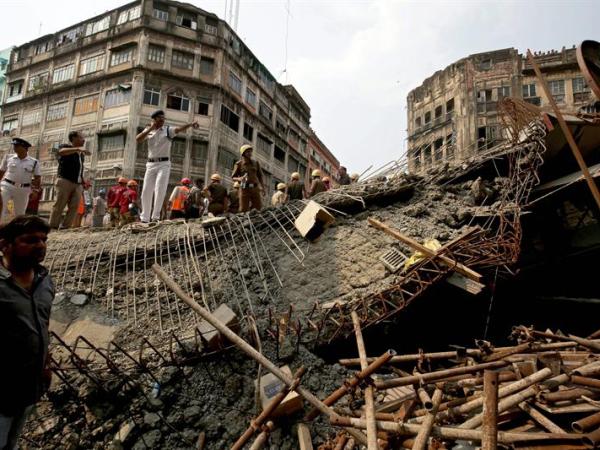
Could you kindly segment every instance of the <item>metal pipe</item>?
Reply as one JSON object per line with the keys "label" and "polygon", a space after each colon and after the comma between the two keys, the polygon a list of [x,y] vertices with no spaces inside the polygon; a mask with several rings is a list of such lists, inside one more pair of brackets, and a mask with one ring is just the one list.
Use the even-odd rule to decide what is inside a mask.
{"label": "metal pipe", "polygon": [[484,393],[482,439],[481,450],[495,450],[497,447],[497,437],[498,431],[497,427],[498,405],[498,374],[496,371],[486,370],[484,373]]}
{"label": "metal pipe", "polygon": [[584,418],[574,422],[571,424],[572,430],[579,433],[583,433],[592,428],[600,425],[600,411]]}
{"label": "metal pipe", "polygon": [[552,433],[565,433],[567,432],[553,422],[535,408],[526,402],[521,402],[518,406],[521,410],[525,412],[536,422],[542,426],[547,430]]}
{"label": "metal pipe", "polygon": [[544,402],[551,402],[551,403],[564,401],[577,399],[583,396],[594,397],[597,395],[596,392],[587,389],[581,388],[577,388],[573,389],[568,389],[562,390],[555,392],[543,392],[539,394],[539,398]]}
{"label": "metal pipe", "polygon": [[[478,357],[482,355],[481,350],[472,349],[468,349],[463,352],[455,351],[425,353],[421,353],[402,355],[398,355],[391,358],[389,362],[390,364],[395,363],[400,363],[417,361],[421,359],[427,359],[434,360],[456,358],[463,356],[467,356]],[[339,364],[346,366],[360,365],[360,358],[349,358],[345,359],[339,359]],[[371,362],[376,359],[373,357],[368,357],[367,362]]]}
{"label": "metal pipe", "polygon": [[[183,301],[199,315],[213,326],[231,342],[283,382],[290,387],[294,385],[294,379],[257,351],[245,341],[232,331],[212,314],[201,306],[181,289],[174,280],[170,278],[158,264],[155,264],[151,267],[158,277]],[[320,412],[330,416],[338,416],[333,409],[326,405],[309,391],[302,386],[298,386],[295,391]],[[366,436],[362,433],[354,430],[347,431],[360,442],[365,445],[367,444]]]}
{"label": "metal pipe", "polygon": [[442,399],[442,390],[437,387],[433,395],[431,411],[425,416],[425,419],[415,439],[413,446],[413,450],[425,450],[433,427],[438,409]]}
{"label": "metal pipe", "polygon": [[274,423],[270,420],[265,426],[262,431],[253,443],[249,449],[250,450],[259,450],[263,448],[267,440],[270,433],[274,428]]}
{"label": "metal pipe", "polygon": [[487,369],[497,369],[508,365],[508,363],[503,361],[495,361],[493,362],[485,363],[469,366],[460,367],[432,372],[409,376],[383,381],[374,382],[378,389],[389,389],[395,387],[417,384],[441,380],[452,376],[478,372]]}
{"label": "metal pipe", "polygon": [[578,385],[583,386],[591,387],[593,388],[600,389],[600,380],[595,379],[587,377],[585,377],[577,375],[572,375],[571,378],[571,382]]}
{"label": "metal pipe", "polygon": [[[377,450],[379,447],[377,443],[377,432],[375,420],[374,394],[373,387],[369,385],[365,389],[365,414],[367,422],[367,428],[368,450]],[[366,370],[368,366],[365,346],[360,325],[360,321],[356,311],[352,311],[351,313],[357,344],[358,351],[361,362],[361,370]]]}
{"label": "metal pipe", "polygon": [[433,407],[433,402],[431,398],[427,392],[423,387],[419,387],[417,390],[417,395],[423,406],[427,411],[431,411]]}

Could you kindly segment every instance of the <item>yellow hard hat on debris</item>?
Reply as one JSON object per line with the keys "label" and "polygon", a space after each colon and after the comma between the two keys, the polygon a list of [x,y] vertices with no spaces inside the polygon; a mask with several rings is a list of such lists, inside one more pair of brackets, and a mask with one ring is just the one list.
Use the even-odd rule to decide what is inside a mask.
{"label": "yellow hard hat on debris", "polygon": [[312,177],[321,177],[321,171],[317,169],[314,169],[312,173]]}
{"label": "yellow hard hat on debris", "polygon": [[242,157],[247,150],[252,150],[254,146],[247,144],[240,146],[240,155],[242,155]]}

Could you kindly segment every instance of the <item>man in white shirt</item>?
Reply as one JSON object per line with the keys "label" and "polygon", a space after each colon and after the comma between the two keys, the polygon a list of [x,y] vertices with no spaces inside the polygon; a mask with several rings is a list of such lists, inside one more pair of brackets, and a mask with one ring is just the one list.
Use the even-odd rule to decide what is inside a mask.
{"label": "man in white shirt", "polygon": [[20,138],[13,138],[12,143],[15,154],[6,154],[0,165],[0,191],[2,198],[2,207],[1,220],[4,222],[8,214],[8,201],[13,200],[14,212],[15,217],[25,214],[28,201],[32,188],[37,192],[39,192],[41,177],[40,167],[37,159],[28,156],[28,149],[32,146],[28,142]]}
{"label": "man in white shirt", "polygon": [[142,210],[140,218],[142,222],[156,221],[160,219],[161,210],[168,186],[171,166],[170,157],[172,139],[175,135],[184,131],[191,127],[197,128],[198,124],[194,122],[179,127],[165,126],[165,112],[157,109],[151,116],[153,122],[135,137],[138,143],[148,140],[148,157],[141,196]]}

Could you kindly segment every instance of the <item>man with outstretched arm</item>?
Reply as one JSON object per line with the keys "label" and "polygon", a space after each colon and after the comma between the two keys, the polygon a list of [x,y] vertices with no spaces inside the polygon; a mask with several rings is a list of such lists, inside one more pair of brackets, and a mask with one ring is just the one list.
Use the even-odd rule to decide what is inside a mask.
{"label": "man with outstretched arm", "polygon": [[142,203],[141,221],[146,223],[159,220],[168,185],[171,166],[170,156],[172,140],[175,136],[191,127],[198,128],[197,121],[177,127],[165,125],[165,113],[161,110],[157,110],[151,115],[152,123],[136,136],[137,143],[148,141],[148,156],[141,197]]}

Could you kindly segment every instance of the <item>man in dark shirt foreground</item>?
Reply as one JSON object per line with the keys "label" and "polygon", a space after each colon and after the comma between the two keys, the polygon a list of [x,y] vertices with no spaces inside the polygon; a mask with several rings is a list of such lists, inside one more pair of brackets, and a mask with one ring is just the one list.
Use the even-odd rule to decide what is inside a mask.
{"label": "man in dark shirt foreground", "polygon": [[48,330],[51,308],[54,296],[54,286],[48,271],[39,264],[45,259],[47,238],[50,228],[44,220],[35,216],[19,216],[0,228],[0,249],[3,254],[0,266],[0,359],[1,363],[0,378],[0,450],[12,450],[17,448],[18,439],[27,417],[34,405],[40,398],[49,382],[49,375],[45,368],[48,354],[49,335]]}

